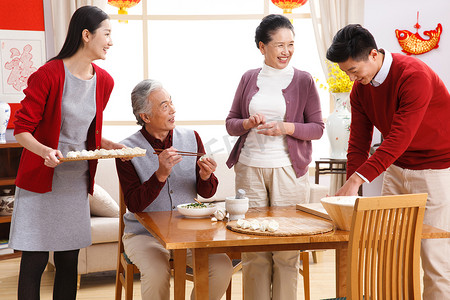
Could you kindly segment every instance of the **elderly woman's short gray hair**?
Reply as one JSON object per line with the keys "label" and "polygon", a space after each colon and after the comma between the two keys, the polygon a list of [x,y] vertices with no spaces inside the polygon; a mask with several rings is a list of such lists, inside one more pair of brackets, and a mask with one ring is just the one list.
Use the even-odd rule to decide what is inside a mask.
{"label": "elderly woman's short gray hair", "polygon": [[133,90],[131,94],[131,99],[134,116],[135,115],[138,125],[144,126],[145,123],[140,116],[141,113],[151,114],[151,102],[147,100],[150,93],[156,90],[162,89],[163,87],[161,83],[155,80],[151,79],[146,79],[137,84]]}

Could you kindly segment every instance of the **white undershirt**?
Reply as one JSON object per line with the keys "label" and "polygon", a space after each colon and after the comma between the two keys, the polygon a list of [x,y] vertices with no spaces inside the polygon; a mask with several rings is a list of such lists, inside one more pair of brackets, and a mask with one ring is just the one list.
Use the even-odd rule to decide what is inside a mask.
{"label": "white undershirt", "polygon": [[[259,90],[253,97],[249,105],[249,111],[250,115],[257,113],[264,115],[267,122],[274,121],[284,121],[286,112],[286,103],[282,91],[291,83],[294,73],[294,69],[290,66],[283,69],[276,69],[264,64],[257,78],[257,85]],[[291,165],[287,149],[286,136],[268,136],[257,133],[258,129],[254,128],[249,132],[239,157],[239,162],[245,165],[254,167],[269,168],[283,167]]]}
{"label": "white undershirt", "polygon": [[392,54],[388,51],[384,50],[384,60],[382,64],[382,66],[376,75],[372,80],[371,82],[372,86],[377,87],[381,85],[384,82],[388,75],[390,70],[393,60]]}

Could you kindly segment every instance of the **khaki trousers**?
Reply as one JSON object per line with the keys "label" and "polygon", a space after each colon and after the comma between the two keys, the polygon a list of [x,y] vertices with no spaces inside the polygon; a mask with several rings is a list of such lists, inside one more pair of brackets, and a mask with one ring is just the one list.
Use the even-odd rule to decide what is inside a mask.
{"label": "khaki trousers", "polygon": [[[170,269],[169,260],[171,255],[169,251],[162,246],[154,237],[145,235],[124,234],[123,241],[125,252],[129,258],[139,269],[141,273],[141,296],[143,300],[169,300],[170,296]],[[209,299],[218,300],[222,298],[229,284],[233,269],[229,257],[225,254],[213,254],[209,256]],[[192,267],[192,254],[190,250],[187,251],[187,264]],[[191,295],[191,299],[194,299],[194,290]]]}
{"label": "khaki trousers", "polygon": [[[245,300],[267,300],[271,299],[278,300],[293,300],[297,299],[297,285],[299,265],[299,251],[278,251],[276,252],[247,252],[242,254],[244,297]],[[248,198],[250,207],[285,206],[294,205],[298,203],[308,203],[310,190],[308,173],[301,177],[297,178],[292,166],[277,168],[262,168],[250,167],[238,162],[234,167],[236,175],[235,179],[236,189],[244,189]]]}
{"label": "khaki trousers", "polygon": [[[428,193],[424,223],[450,232],[450,169],[442,169],[414,170],[404,169],[397,166],[391,165],[385,173],[383,182],[382,195],[390,195],[414,193]],[[424,276],[423,281],[424,285],[423,300],[435,300],[450,299],[450,239],[427,239],[422,241],[421,249],[422,266],[424,271]]]}

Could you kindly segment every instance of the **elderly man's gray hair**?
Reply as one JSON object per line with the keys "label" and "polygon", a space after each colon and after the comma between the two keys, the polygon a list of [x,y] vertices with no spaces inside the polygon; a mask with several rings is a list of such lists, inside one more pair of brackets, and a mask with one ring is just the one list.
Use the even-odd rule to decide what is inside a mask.
{"label": "elderly man's gray hair", "polygon": [[131,94],[131,99],[133,111],[138,125],[144,126],[145,123],[140,116],[141,113],[151,114],[151,102],[147,100],[150,93],[156,90],[162,89],[163,87],[161,83],[155,80],[151,79],[146,79],[137,84],[133,90]]}

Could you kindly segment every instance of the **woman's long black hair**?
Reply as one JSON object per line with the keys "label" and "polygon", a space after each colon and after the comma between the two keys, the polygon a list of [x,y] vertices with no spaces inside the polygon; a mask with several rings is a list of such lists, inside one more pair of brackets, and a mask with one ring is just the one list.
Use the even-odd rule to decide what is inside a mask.
{"label": "woman's long black hair", "polygon": [[66,38],[63,46],[58,55],[49,60],[62,59],[70,57],[75,54],[82,44],[82,33],[84,29],[86,29],[93,34],[98,29],[100,25],[105,19],[109,19],[109,17],[104,11],[99,8],[95,6],[82,6],[74,12],[70,21],[68,30]]}

